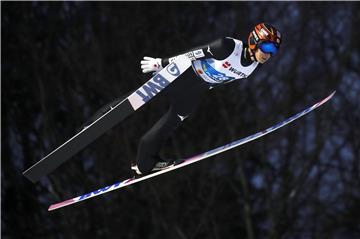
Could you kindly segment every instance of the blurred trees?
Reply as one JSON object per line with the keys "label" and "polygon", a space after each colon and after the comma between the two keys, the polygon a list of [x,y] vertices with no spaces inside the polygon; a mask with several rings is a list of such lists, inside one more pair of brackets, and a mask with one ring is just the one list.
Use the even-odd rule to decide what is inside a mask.
{"label": "blurred trees", "polygon": [[[360,238],[360,144],[359,67],[360,55],[358,26],[360,22],[359,3],[258,2],[184,3],[109,2],[105,3],[85,2],[2,2],[2,73],[2,237],[7,238],[115,238],[236,238]],[[210,92],[197,112],[189,118],[165,146],[163,152],[167,157],[188,157],[261,130],[301,110],[337,89],[336,97],[328,104],[297,122],[263,138],[198,164],[87,202],[51,213],[46,211],[49,204],[81,194],[130,176],[130,161],[134,160],[139,137],[166,111],[166,102],[157,99],[98,140],[37,185],[28,182],[21,173],[75,133],[76,129],[102,105],[136,88],[151,76],[141,74],[139,62],[144,55],[163,57],[209,42],[219,37],[230,36],[246,40],[248,33],[256,23],[264,21],[279,27],[284,40],[279,54],[249,79],[222,86]]]}

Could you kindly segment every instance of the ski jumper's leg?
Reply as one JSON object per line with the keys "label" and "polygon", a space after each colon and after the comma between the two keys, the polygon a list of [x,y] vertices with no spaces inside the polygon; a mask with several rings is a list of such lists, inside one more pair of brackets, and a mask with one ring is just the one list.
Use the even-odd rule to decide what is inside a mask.
{"label": "ski jumper's leg", "polygon": [[165,115],[161,117],[161,118],[141,139],[138,147],[137,158],[137,163],[138,167],[141,172],[146,174],[150,172],[153,168],[156,162],[161,160],[158,154],[164,142],[181,123],[181,121],[176,115],[172,107],[171,107]]}
{"label": "ski jumper's leg", "polygon": [[137,158],[137,165],[140,171],[145,174],[151,172],[156,163],[161,160],[159,153],[162,145],[181,124],[184,119],[192,113],[199,104],[205,92],[209,89],[209,85],[197,77],[191,68],[190,68],[164,92],[165,96],[170,100],[170,107],[166,114],[162,116],[160,120],[141,138],[138,149]]}

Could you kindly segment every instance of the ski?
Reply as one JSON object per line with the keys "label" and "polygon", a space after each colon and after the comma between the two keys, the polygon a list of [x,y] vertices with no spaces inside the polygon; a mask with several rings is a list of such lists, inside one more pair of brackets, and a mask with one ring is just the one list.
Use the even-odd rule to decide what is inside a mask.
{"label": "ski", "polygon": [[189,58],[184,55],[179,55],[173,62],[168,65],[130,95],[114,106],[107,112],[81,131],[50,153],[28,169],[23,172],[24,176],[33,182],[37,182],[42,177],[50,173],[73,156],[90,143],[92,142],[114,126],[148,102],[183,73],[191,66],[191,62]]}
{"label": "ski", "polygon": [[132,178],[117,182],[113,184],[78,197],[73,198],[56,204],[51,205],[48,210],[50,211],[54,210],[73,204],[113,191],[136,183],[168,172],[191,164],[218,154],[249,142],[266,135],[288,124],[312,111],[325,103],[332,98],[335,93],[334,90],[329,96],[310,107],[273,126],[268,128],[264,130],[249,136],[232,142],[228,144],[224,145],[203,153],[180,161],[182,162],[169,168],[138,178]]}

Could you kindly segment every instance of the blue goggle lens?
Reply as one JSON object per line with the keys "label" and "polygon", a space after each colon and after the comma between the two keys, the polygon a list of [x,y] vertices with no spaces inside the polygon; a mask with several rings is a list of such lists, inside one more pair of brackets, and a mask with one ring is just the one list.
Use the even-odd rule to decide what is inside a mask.
{"label": "blue goggle lens", "polygon": [[269,53],[273,55],[276,55],[279,49],[274,43],[270,42],[264,42],[259,44],[259,48],[265,53]]}

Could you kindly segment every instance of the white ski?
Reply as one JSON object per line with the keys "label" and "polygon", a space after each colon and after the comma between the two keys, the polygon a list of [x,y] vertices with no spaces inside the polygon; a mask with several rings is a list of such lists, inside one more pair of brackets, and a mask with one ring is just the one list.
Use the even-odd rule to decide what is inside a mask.
{"label": "white ski", "polygon": [[184,55],[179,55],[173,62],[169,64],[126,98],[113,107],[111,109],[71,138],[43,158],[35,164],[23,172],[24,176],[33,182],[37,182],[40,178],[45,176],[64,163],[89,144],[109,130],[148,102],[174,81],[191,66],[191,62],[189,58]]}
{"label": "white ski", "polygon": [[160,175],[179,168],[192,164],[199,161],[221,153],[228,150],[254,140],[265,135],[270,133],[288,124],[312,111],[322,105],[330,99],[332,98],[335,93],[335,91],[324,99],[310,107],[287,119],[275,125],[264,130],[244,138],[234,141],[228,144],[224,145],[203,153],[184,160],[180,163],[169,168],[144,176],[140,178],[132,178],[122,181],[113,184],[78,197],[73,198],[56,204],[51,205],[48,210],[50,211],[83,201],[106,193],[115,190],[128,186],[147,179]]}

